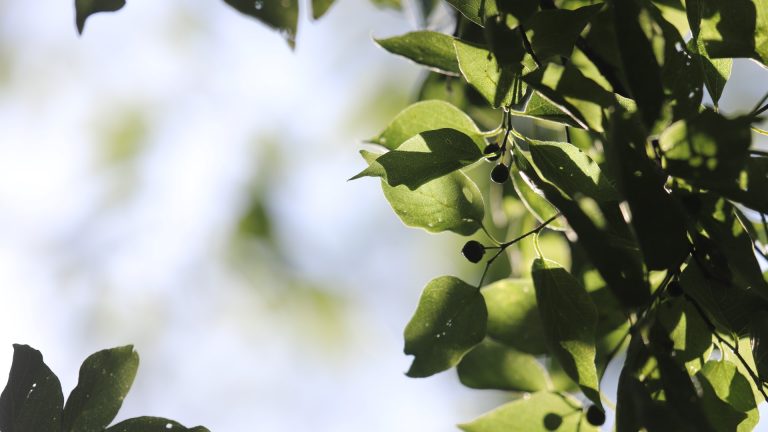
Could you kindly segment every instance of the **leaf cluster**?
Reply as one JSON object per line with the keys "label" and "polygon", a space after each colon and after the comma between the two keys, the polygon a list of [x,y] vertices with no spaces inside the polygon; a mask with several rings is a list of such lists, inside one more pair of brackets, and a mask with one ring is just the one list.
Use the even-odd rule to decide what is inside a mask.
{"label": "leaf cluster", "polygon": [[110,426],[118,412],[134,380],[139,364],[139,356],[130,345],[99,351],[88,357],[81,366],[77,386],[73,389],[65,404],[59,379],[44,362],[40,352],[26,345],[14,345],[14,355],[8,382],[0,397],[0,431],[7,432],[163,432],[169,431],[186,432],[209,432],[202,426],[187,428],[175,421],[157,417],[140,417],[128,419]]}

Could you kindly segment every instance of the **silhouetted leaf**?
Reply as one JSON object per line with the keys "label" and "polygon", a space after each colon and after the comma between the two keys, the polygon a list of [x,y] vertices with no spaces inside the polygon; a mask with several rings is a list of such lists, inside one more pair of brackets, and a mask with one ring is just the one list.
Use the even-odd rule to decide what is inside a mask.
{"label": "silhouetted leaf", "polygon": [[42,353],[26,345],[20,345],[14,344],[14,351],[13,360],[7,384],[0,397],[0,429],[4,432],[60,432],[63,396],[59,380],[43,361]]}
{"label": "silhouetted leaf", "polygon": [[295,40],[298,20],[299,7],[298,0],[223,0],[228,4],[240,12],[244,14],[255,18],[272,28],[279,31],[292,48],[295,44]]}
{"label": "silhouetted leaf", "polygon": [[768,312],[764,310],[755,313],[751,321],[752,347],[752,353],[758,375],[764,382],[768,381]]}
{"label": "silhouetted leaf", "polygon": [[487,312],[484,300],[478,289],[454,277],[442,276],[429,282],[423,291],[417,310],[405,330],[405,353],[415,357],[407,375],[413,377],[426,377],[453,367],[459,362],[466,352],[483,340],[486,330]]}
{"label": "silhouetted leaf", "polygon": [[88,357],[81,366],[78,383],[70,395],[64,408],[62,420],[62,432],[99,431],[106,427],[116,416],[134,380],[138,368],[139,360],[138,355],[133,349],[132,345],[100,351]]}
{"label": "silhouetted leaf", "polygon": [[525,27],[531,46],[539,61],[544,61],[554,57],[570,57],[577,39],[582,31],[602,5],[592,5],[573,10],[564,10],[560,9],[544,10],[538,12],[525,22]]}
{"label": "silhouetted leaf", "polygon": [[87,18],[94,13],[103,12],[111,12],[119,10],[126,5],[126,0],[75,0],[76,18],[76,23],[79,34],[82,34]]}
{"label": "silhouetted leaf", "polygon": [[613,2],[617,39],[620,57],[622,61],[624,73],[632,97],[637,103],[645,125],[649,128],[653,125],[659,116],[664,97],[661,75],[661,69],[654,53],[651,41],[654,23],[649,13],[635,0],[625,0]]}
{"label": "silhouetted leaf", "polygon": [[752,58],[761,62],[764,66],[768,66],[768,0],[731,0],[727,2],[722,2],[715,0],[697,0],[698,12],[701,19],[699,36],[711,58],[726,58],[741,57]]}
{"label": "silhouetted leaf", "polygon": [[595,331],[597,323],[597,311],[585,289],[563,268],[557,263],[539,258],[533,261],[532,271],[537,301],[546,340],[552,354],[559,360],[567,374],[579,384],[584,394],[598,406],[602,406],[599,394],[599,385],[595,363]]}
{"label": "silhouetted leaf", "polygon": [[549,380],[546,372],[534,356],[513,349],[487,339],[465,355],[457,367],[457,371],[462,384],[470,388],[483,389],[494,389],[511,391],[532,392],[547,389],[549,385]]}
{"label": "silhouetted leaf", "polygon": [[139,417],[126,420],[108,428],[105,432],[194,432],[210,432],[207,428],[200,426],[191,428],[187,428],[175,421],[157,417]]}
{"label": "silhouetted leaf", "polygon": [[457,76],[460,72],[455,50],[453,44],[454,38],[442,33],[430,31],[416,31],[399,36],[383,39],[374,39],[377,43],[389,52],[405,57],[419,64],[427,66],[439,72]]}
{"label": "silhouetted leaf", "polygon": [[616,172],[615,176],[619,187],[631,210],[631,223],[634,228],[644,259],[649,269],[660,270],[675,268],[680,266],[690,250],[686,228],[686,219],[682,207],[664,188],[667,176],[658,166],[648,158],[646,148],[646,137],[639,122],[627,114],[616,111],[611,118],[611,126],[605,146],[605,152],[607,160]]}
{"label": "silhouetted leaf", "polygon": [[674,354],[673,358],[685,365],[689,374],[693,375],[699,370],[709,357],[712,345],[712,335],[706,323],[692,304],[680,296],[679,298],[671,299],[659,305],[657,315],[658,320],[668,333],[673,345]]}
{"label": "silhouetted leaf", "polygon": [[739,172],[744,169],[748,158],[748,150],[751,140],[749,119],[741,117],[730,119],[710,110],[705,110],[693,118],[679,121],[670,126],[660,137],[660,144],[665,156],[667,170],[670,174],[683,178],[703,187],[709,187],[713,185],[722,185],[738,176]]}

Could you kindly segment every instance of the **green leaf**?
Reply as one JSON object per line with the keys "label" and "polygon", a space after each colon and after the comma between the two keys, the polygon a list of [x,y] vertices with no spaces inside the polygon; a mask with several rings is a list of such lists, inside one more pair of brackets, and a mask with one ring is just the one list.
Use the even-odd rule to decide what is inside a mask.
{"label": "green leaf", "polygon": [[742,289],[750,291],[768,300],[768,284],[763,277],[760,267],[753,250],[753,242],[745,227],[742,219],[737,216],[736,208],[726,200],[718,197],[713,194],[699,194],[702,205],[701,215],[699,219],[702,226],[726,257],[728,267],[732,276],[734,284]]}
{"label": "green leaf", "polygon": [[487,17],[498,15],[498,10],[496,4],[496,0],[447,0],[450,4],[460,12],[467,18],[476,24],[483,26]]}
{"label": "green leaf", "polygon": [[417,310],[405,330],[405,354],[416,356],[407,374],[411,377],[427,377],[455,366],[468,351],[483,340],[486,330],[487,312],[484,300],[478,289],[455,277],[443,276],[429,282],[423,292]]}
{"label": "green leaf", "polygon": [[543,179],[551,183],[572,199],[582,195],[593,199],[598,202],[619,200],[619,196],[612,184],[601,171],[598,165],[580,149],[571,144],[559,142],[548,142],[529,139],[525,141],[529,146],[529,150],[535,167]]}
{"label": "green leaf", "polygon": [[416,103],[408,107],[398,114],[382,133],[370,140],[371,143],[378,144],[392,150],[396,149],[407,140],[422,132],[448,128],[457,130],[471,137],[480,150],[485,148],[485,141],[473,120],[462,111],[449,103],[437,100],[429,100]]}
{"label": "green leaf", "polygon": [[375,176],[382,177],[391,186],[405,185],[413,191],[431,180],[444,176],[473,163],[482,157],[482,153],[470,137],[454,129],[440,129],[431,131],[425,131],[411,138],[395,150],[390,151],[380,156],[364,171],[350,179],[351,180],[366,176]]}
{"label": "green leaf", "polygon": [[373,4],[374,4],[379,7],[389,8],[398,10],[402,9],[402,5],[401,0],[371,0]]}
{"label": "green leaf", "polygon": [[583,127],[570,116],[554,104],[547,99],[541,96],[538,92],[534,91],[526,106],[524,111],[510,110],[511,114],[521,117],[526,117],[553,122],[577,128]]}
{"label": "green leaf", "polygon": [[768,0],[731,0],[727,2],[723,2],[716,0],[697,0],[698,11],[701,18],[699,37],[703,42],[711,58],[731,58],[740,57],[753,58],[768,67]]}
{"label": "green leaf", "polygon": [[335,0],[312,0],[312,15],[314,19],[318,19],[324,15],[333,4]]}
{"label": "green leaf", "polygon": [[721,178],[719,181],[714,179],[707,184],[708,188],[721,194],[725,197],[738,202],[750,208],[763,213],[768,213],[768,196],[765,192],[768,188],[768,158],[764,157],[749,157],[746,162],[746,166],[736,177],[730,178]]}
{"label": "green leaf", "polygon": [[548,374],[534,356],[520,352],[490,340],[485,340],[465,355],[457,367],[457,371],[462,384],[468,387],[478,389],[494,389],[512,391],[533,392],[549,388]]}
{"label": "green leaf", "polygon": [[657,319],[666,330],[673,344],[674,353],[673,358],[685,365],[688,373],[692,375],[696,373],[708,359],[712,346],[712,334],[707,324],[701,317],[693,305],[684,298],[674,298],[666,301],[657,308]]}
{"label": "green leaf", "polygon": [[704,83],[713,101],[715,107],[717,107],[725,86],[731,74],[733,62],[731,58],[719,59],[711,59],[706,51],[704,43],[699,39],[694,38],[689,41],[688,45],[689,49],[694,55],[694,60],[701,70],[704,79]]}
{"label": "green leaf", "polygon": [[573,10],[565,10],[561,9],[545,10],[538,12],[525,22],[525,27],[531,46],[539,61],[543,62],[554,57],[570,57],[577,39],[586,26],[602,5],[592,5]]}
{"label": "green leaf", "polygon": [[470,235],[479,229],[484,216],[484,202],[480,191],[476,184],[461,172],[455,172],[448,175],[430,181],[414,190],[410,190],[404,185],[393,187],[382,181],[382,186],[385,196],[395,212],[406,226],[419,227],[431,232],[451,231],[463,235]]}
{"label": "green leaf", "polygon": [[157,417],[139,417],[126,420],[108,428],[105,432],[190,432],[210,432],[207,428],[200,426],[191,428],[187,428],[175,421]]}
{"label": "green leaf", "polygon": [[454,40],[454,46],[460,70],[466,81],[476,89],[494,108],[502,107],[511,107],[517,109],[523,108],[531,94],[524,82],[520,78],[524,68],[519,62],[523,60],[525,50],[519,37],[518,38],[504,42],[511,44],[506,48],[514,50],[517,63],[515,67],[508,65],[501,67],[497,61],[496,56],[489,51],[479,46],[458,40]]}
{"label": "green leaf", "polygon": [[391,53],[405,57],[417,63],[431,68],[439,72],[458,76],[460,72],[453,43],[454,38],[442,33],[431,31],[416,31],[399,36],[383,39],[374,39],[378,44]]}
{"label": "green leaf", "polygon": [[725,185],[730,180],[738,177],[740,171],[745,168],[748,157],[748,150],[751,143],[750,120],[744,117],[728,118],[708,109],[689,119],[678,121],[665,130],[659,140],[664,154],[667,171],[672,175],[683,178],[701,187],[710,188],[714,185]]}
{"label": "green leaf", "polygon": [[737,289],[728,282],[719,280],[712,270],[702,271],[701,264],[695,260],[684,269],[679,280],[686,294],[690,295],[704,310],[708,314],[711,321],[722,330],[731,333],[742,334],[747,330],[750,317],[760,309],[766,307],[760,298],[751,293]]}
{"label": "green leaf", "polygon": [[660,170],[657,164],[649,159],[646,148],[646,135],[639,121],[628,114],[614,111],[605,148],[607,161],[614,170],[618,185],[629,205],[632,224],[645,261],[649,269],[658,270],[678,268],[688,255],[690,249],[686,227],[687,221],[682,206],[664,189],[667,175]]}
{"label": "green leaf", "polygon": [[541,320],[537,307],[536,296],[532,281],[528,279],[504,279],[483,287],[482,294],[485,299],[488,315],[487,336],[523,352],[536,355],[546,353],[547,351]]}
{"label": "green leaf", "polygon": [[459,425],[464,432],[511,432],[515,431],[536,432],[558,431],[563,432],[577,431],[586,432],[597,432],[598,428],[589,424],[584,416],[577,412],[581,409],[580,403],[568,395],[545,392],[538,392],[531,395],[503,405],[485,414],[472,422]]}
{"label": "green leaf", "polygon": [[76,18],[76,23],[79,34],[82,34],[87,18],[94,13],[103,12],[111,12],[116,11],[125,6],[126,2],[125,0],[75,0]]}
{"label": "green leaf", "polygon": [[[759,414],[749,380],[739,372],[737,366],[729,361],[708,361],[696,376],[707,381],[712,392],[705,392],[703,404],[711,423],[721,426],[717,430],[727,430],[741,432],[752,431],[759,421]],[[733,416],[732,409],[736,414],[743,413],[739,416]],[[725,403],[729,408],[722,407]],[[731,414],[727,417],[723,414]]]}
{"label": "green leaf", "polygon": [[751,321],[752,347],[752,353],[758,375],[763,382],[768,381],[768,312],[764,311],[757,311]]}
{"label": "green leaf", "polygon": [[59,380],[43,361],[42,353],[26,345],[13,344],[14,352],[12,365],[7,384],[0,397],[0,429],[4,432],[59,432],[60,428],[63,402],[63,396]]}
{"label": "green leaf", "polygon": [[[543,196],[543,192],[538,192],[533,188],[535,187],[525,175],[521,173],[516,165],[512,165],[512,182],[515,190],[518,196],[530,213],[541,223],[546,222],[560,212]],[[558,218],[548,224],[547,228],[555,230],[564,231],[566,228],[563,222]]]}
{"label": "green leaf", "polygon": [[545,197],[562,212],[571,227],[578,236],[581,245],[615,297],[626,307],[638,307],[645,304],[650,294],[640,258],[639,249],[623,219],[617,202],[598,203],[588,198],[576,201],[567,198],[554,186],[541,178],[519,147],[514,148],[515,163],[537,188],[543,191]]}
{"label": "green leaf", "polygon": [[272,28],[279,31],[292,48],[295,46],[295,40],[297,28],[299,7],[298,0],[223,0],[228,4],[240,12],[257,19]]}
{"label": "green leaf", "polygon": [[659,116],[664,98],[664,93],[661,74],[661,69],[654,53],[650,38],[653,38],[654,27],[655,23],[646,9],[639,5],[637,0],[613,1],[614,20],[620,57],[622,62],[625,77],[632,97],[637,103],[645,125],[649,128],[654,124]]}
{"label": "green leaf", "polygon": [[130,345],[101,351],[90,355],[82,364],[77,385],[70,395],[64,408],[62,420],[62,432],[101,431],[112,421],[117,414],[125,397],[130,389],[137,371],[139,362],[138,354],[133,350],[133,346]]}
{"label": "green leaf", "polygon": [[598,316],[597,311],[588,294],[578,281],[557,263],[539,258],[533,262],[532,271],[537,301],[546,340],[551,352],[559,361],[568,375],[577,382],[585,395],[597,405],[601,407],[601,402],[595,360],[596,353],[595,344],[595,334]]}
{"label": "green leaf", "polygon": [[579,70],[572,66],[564,66],[549,62],[545,67],[533,71],[523,76],[523,80],[573,119],[580,127],[598,132],[603,132],[603,109],[615,105],[615,99],[611,93],[592,80],[584,76]]}

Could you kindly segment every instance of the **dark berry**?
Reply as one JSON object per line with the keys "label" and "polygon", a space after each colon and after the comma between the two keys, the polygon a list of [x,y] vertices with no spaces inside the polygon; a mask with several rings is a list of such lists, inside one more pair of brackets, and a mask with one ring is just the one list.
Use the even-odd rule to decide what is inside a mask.
{"label": "dark berry", "polygon": [[606,419],[605,412],[595,405],[591,405],[587,410],[586,414],[586,418],[589,423],[594,426],[600,426],[604,424]]}
{"label": "dark berry", "polygon": [[473,263],[478,263],[483,257],[485,253],[485,247],[480,243],[474,240],[470,240],[462,248],[461,252],[467,260]]}
{"label": "dark berry", "polygon": [[499,145],[497,144],[490,144],[485,147],[483,154],[486,155],[486,160],[490,161],[494,161],[498,159],[501,155],[500,154],[501,149]]}
{"label": "dark berry", "polygon": [[683,291],[681,286],[679,282],[675,280],[673,280],[668,284],[667,289],[667,293],[672,297],[678,297],[682,295]]}
{"label": "dark berry", "polygon": [[553,431],[557,430],[561,426],[563,422],[563,418],[559,415],[554,413],[547,413],[544,418],[543,421],[545,429],[549,431]]}
{"label": "dark berry", "polygon": [[506,182],[509,178],[509,168],[505,164],[501,163],[493,168],[490,176],[492,181],[500,184]]}

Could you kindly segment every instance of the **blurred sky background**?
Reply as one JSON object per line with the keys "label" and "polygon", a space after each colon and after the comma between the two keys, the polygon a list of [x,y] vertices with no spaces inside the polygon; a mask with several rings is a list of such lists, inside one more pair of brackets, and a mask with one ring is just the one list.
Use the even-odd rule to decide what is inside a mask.
{"label": "blurred sky background", "polygon": [[[413,14],[378,9],[361,0],[339,0],[326,17],[313,23],[303,15],[295,52],[278,35],[219,1],[131,0],[120,13],[92,15],[81,38],[75,32],[73,2],[0,0],[0,305],[0,375],[10,370],[13,343],[26,343],[42,351],[47,363],[60,377],[65,395],[75,386],[79,365],[87,355],[104,348],[133,343],[142,358],[137,378],[118,418],[158,415],[217,431],[447,431],[498,404],[502,393],[462,389],[452,370],[423,381],[404,377],[410,361],[402,352],[402,332],[427,281],[442,274],[472,277],[477,271],[460,260],[460,238],[449,234],[435,236],[403,227],[389,208],[375,180],[345,181],[364,166],[356,153],[361,141],[376,134],[413,96],[421,69],[376,47],[370,37],[399,34],[417,27]],[[764,71],[748,61],[738,61],[722,102],[723,110],[750,109],[768,89]]]}

